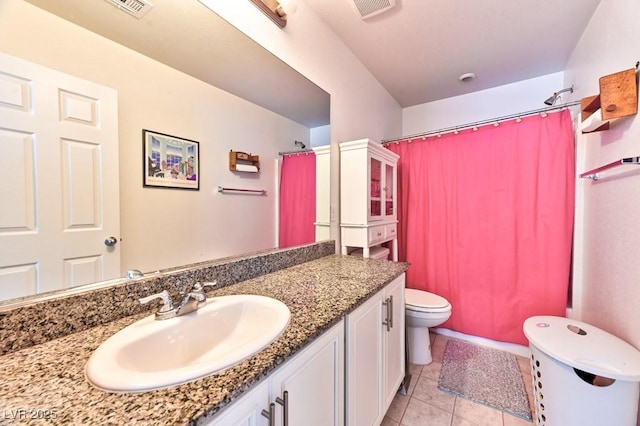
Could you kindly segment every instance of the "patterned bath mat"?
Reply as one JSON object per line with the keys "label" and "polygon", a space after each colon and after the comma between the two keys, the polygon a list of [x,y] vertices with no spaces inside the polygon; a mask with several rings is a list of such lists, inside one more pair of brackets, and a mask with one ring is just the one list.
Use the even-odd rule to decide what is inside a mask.
{"label": "patterned bath mat", "polygon": [[511,414],[529,421],[532,419],[527,395],[516,357],[510,353],[489,348],[458,340],[447,340],[444,354],[442,367],[438,383],[439,389]]}

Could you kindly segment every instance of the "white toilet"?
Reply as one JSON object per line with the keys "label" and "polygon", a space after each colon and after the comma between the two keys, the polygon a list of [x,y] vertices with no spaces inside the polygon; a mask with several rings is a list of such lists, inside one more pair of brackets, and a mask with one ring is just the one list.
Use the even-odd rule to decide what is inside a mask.
{"label": "white toilet", "polygon": [[429,335],[429,328],[438,326],[442,324],[450,318],[452,308],[449,302],[443,297],[424,291],[413,289],[405,289],[405,315],[408,338],[409,361],[414,364],[425,365],[432,363],[431,347]]}
{"label": "white toilet", "polygon": [[[432,362],[431,348],[429,334],[429,328],[439,326],[449,319],[452,309],[450,303],[443,297],[424,291],[413,289],[405,289],[405,322],[407,334],[407,346],[409,362],[420,365],[426,365]],[[390,249],[383,247],[378,246],[370,248],[369,259],[388,260]],[[349,254],[359,256],[363,255],[362,249],[356,249]]]}

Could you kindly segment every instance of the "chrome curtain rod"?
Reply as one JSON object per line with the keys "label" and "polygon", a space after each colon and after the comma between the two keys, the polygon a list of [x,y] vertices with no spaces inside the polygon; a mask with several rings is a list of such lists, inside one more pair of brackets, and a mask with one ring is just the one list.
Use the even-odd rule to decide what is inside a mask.
{"label": "chrome curtain rod", "polygon": [[446,133],[467,129],[488,124],[496,123],[512,119],[524,117],[547,112],[573,106],[580,105],[580,101],[572,101],[564,104],[542,108],[514,114],[499,117],[451,127],[416,134],[390,139],[383,140],[381,143],[387,143],[410,139],[419,138]]}
{"label": "chrome curtain rod", "polygon": [[311,153],[314,151],[310,149],[305,149],[307,150],[289,151],[283,152],[279,152],[278,155],[282,156],[286,155],[299,154],[303,153],[306,154]]}

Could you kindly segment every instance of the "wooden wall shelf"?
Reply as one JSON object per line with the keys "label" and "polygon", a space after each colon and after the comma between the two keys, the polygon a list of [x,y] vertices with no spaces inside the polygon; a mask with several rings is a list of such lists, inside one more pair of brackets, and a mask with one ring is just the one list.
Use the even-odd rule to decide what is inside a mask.
{"label": "wooden wall shelf", "polygon": [[601,108],[601,100],[600,95],[596,95],[581,99],[581,111],[582,131],[584,133],[589,133],[599,131],[608,130],[610,126],[609,121],[603,121],[600,110]]}
{"label": "wooden wall shelf", "polygon": [[260,169],[259,156],[237,151],[230,151],[229,158],[229,170],[233,171],[254,172],[259,172]]}
{"label": "wooden wall shelf", "polygon": [[637,114],[638,108],[638,95],[636,75],[636,69],[632,68],[624,71],[601,77],[599,80],[600,92],[598,95],[583,98],[581,102],[582,133],[587,133],[609,129],[611,121],[624,117]]}
{"label": "wooden wall shelf", "polygon": [[600,89],[600,101],[602,108],[602,116],[603,120],[608,120],[636,114],[638,110],[638,96],[636,74],[636,70],[632,68],[628,70],[602,77],[599,81]]}

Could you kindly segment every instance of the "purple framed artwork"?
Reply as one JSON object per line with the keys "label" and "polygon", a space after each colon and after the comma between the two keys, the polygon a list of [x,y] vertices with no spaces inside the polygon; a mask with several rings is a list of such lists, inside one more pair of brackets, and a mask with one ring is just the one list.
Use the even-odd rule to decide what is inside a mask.
{"label": "purple framed artwork", "polygon": [[200,175],[199,164],[199,142],[166,134],[143,129],[143,157],[144,161],[143,186],[178,189],[199,190],[199,179]]}

